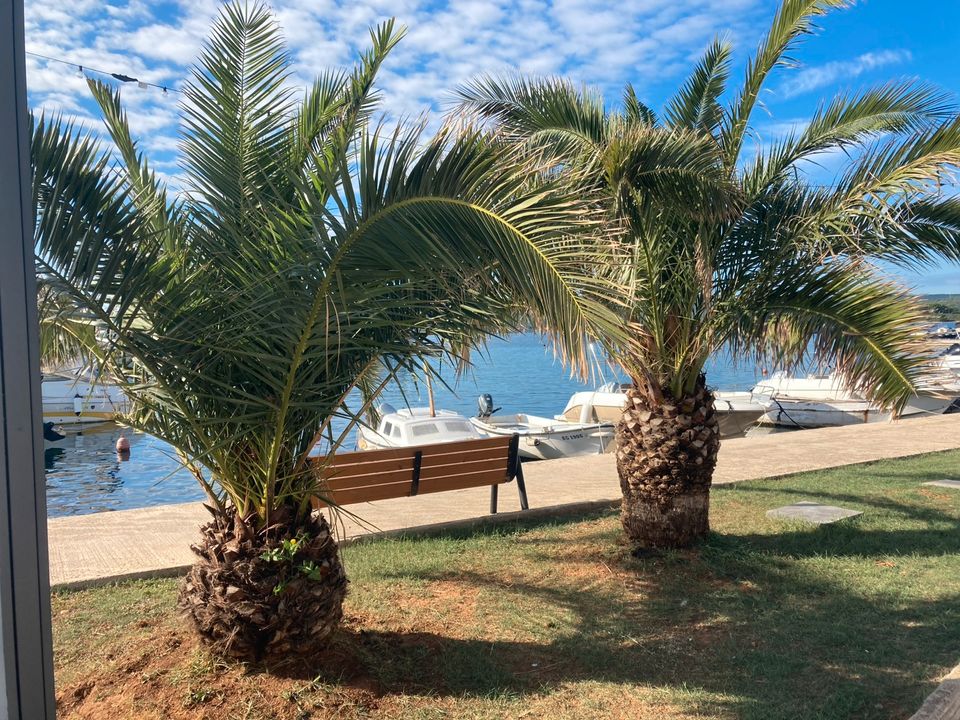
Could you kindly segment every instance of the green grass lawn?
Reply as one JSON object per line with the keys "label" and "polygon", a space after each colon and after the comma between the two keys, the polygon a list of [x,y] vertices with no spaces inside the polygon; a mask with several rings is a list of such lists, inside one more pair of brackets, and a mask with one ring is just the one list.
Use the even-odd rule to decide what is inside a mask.
{"label": "green grass lawn", "polygon": [[[926,480],[960,476],[960,451],[719,487],[713,491],[712,536],[698,549],[636,560],[622,540],[615,512],[555,521],[494,526],[451,536],[382,540],[350,546],[343,551],[352,582],[345,624],[327,658],[281,675],[212,662],[198,646],[174,608],[176,581],[145,581],[54,596],[54,628],[59,698],[63,717],[184,718],[534,718],[904,718],[912,713],[960,655],[960,491],[920,486]],[[766,509],[809,499],[865,511],[862,517],[819,528],[766,519]]]}

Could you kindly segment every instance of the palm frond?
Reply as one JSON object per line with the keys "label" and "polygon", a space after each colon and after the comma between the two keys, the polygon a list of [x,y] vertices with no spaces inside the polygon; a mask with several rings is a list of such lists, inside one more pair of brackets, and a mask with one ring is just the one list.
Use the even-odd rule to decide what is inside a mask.
{"label": "palm frond", "polygon": [[458,108],[469,116],[476,116],[497,122],[501,132],[514,139],[521,139],[534,149],[547,152],[555,157],[594,157],[603,146],[607,133],[607,120],[602,95],[589,89],[578,89],[570,81],[560,78],[528,79],[518,76],[480,76],[457,89]]}
{"label": "palm frond", "polygon": [[[384,146],[376,135],[368,136],[362,149],[356,197],[350,187],[344,187],[327,219],[336,236],[343,237],[338,265],[363,274],[366,263],[393,264],[402,275],[445,285],[444,294],[463,303],[459,308],[448,304],[441,317],[430,319],[435,333],[453,348],[463,347],[465,338],[446,334],[467,327],[489,326],[497,316],[505,326],[519,309],[539,326],[552,333],[563,356],[577,370],[588,372],[587,342],[591,333],[610,333],[616,320],[601,298],[608,297],[613,285],[598,274],[609,243],[591,232],[601,226],[596,205],[577,190],[558,183],[529,186],[528,178],[543,171],[523,162],[510,147],[479,132],[442,133],[417,152],[421,134],[415,130],[406,134],[395,133]],[[461,285],[464,271],[472,281]],[[407,291],[417,285],[408,279]],[[468,335],[469,345],[477,339]]]}
{"label": "palm frond", "polygon": [[[60,120],[33,119],[31,154],[33,170],[32,194],[37,213],[35,232],[39,271],[55,279],[60,290],[76,299],[89,298],[98,319],[107,314],[117,317],[132,318],[143,300],[160,287],[145,281],[157,259],[163,241],[140,218],[121,177],[112,171],[111,157],[94,138]],[[131,243],[134,236],[140,239],[136,247]]]}
{"label": "palm frond", "polygon": [[57,290],[56,286],[38,278],[38,296],[37,300],[40,329],[40,357],[42,369],[56,369],[75,366],[88,367],[95,366],[99,360],[100,352],[96,334],[96,326],[76,306],[68,295]]}
{"label": "palm frond", "polygon": [[723,120],[723,110],[719,102],[729,76],[732,51],[732,44],[717,37],[709,46],[690,77],[668,103],[665,112],[666,122],[673,127],[695,129],[713,134]]}
{"label": "palm frond", "polygon": [[885,279],[862,262],[834,262],[823,265],[794,265],[784,269],[779,278],[761,293],[751,293],[737,309],[730,309],[736,321],[726,339],[735,353],[752,355],[762,348],[778,367],[792,368],[811,361],[820,365],[833,364],[848,386],[877,403],[898,410],[931,378],[933,353],[920,331],[926,316],[923,305],[899,284]]}
{"label": "palm frond", "polygon": [[286,156],[288,119],[294,108],[291,89],[287,87],[289,59],[276,22],[267,7],[262,5],[242,6],[232,4],[224,6],[189,80],[184,85],[182,153],[186,175],[190,182],[193,212],[201,216],[208,213],[211,223],[236,221],[241,225],[255,197],[265,185],[285,175],[286,169],[282,161]]}
{"label": "palm frond", "polygon": [[814,21],[831,10],[851,6],[851,0],[782,0],[774,19],[771,28],[752,58],[748,60],[743,84],[731,106],[720,133],[720,141],[723,148],[726,166],[732,170],[737,164],[753,111],[759,99],[761,91],[772,70],[778,66],[790,66],[794,61],[787,54],[801,38],[812,33],[815,29]]}
{"label": "palm frond", "polygon": [[176,209],[170,202],[165,184],[159,181],[131,134],[126,114],[122,107],[119,90],[115,90],[105,83],[88,78],[88,86],[99,107],[108,131],[122,161],[119,165],[129,188],[131,201],[135,204],[138,215],[148,223],[154,233],[162,237],[169,254],[174,255],[177,250],[174,244],[180,234],[172,225],[178,215]]}
{"label": "palm frond", "polygon": [[647,203],[652,202],[660,208],[668,207],[683,215],[702,218],[728,215],[735,212],[737,195],[723,170],[717,146],[712,136],[706,133],[680,129],[668,131],[638,126],[617,133],[608,141],[602,156],[604,177],[619,213],[624,217],[629,217],[638,200]]}
{"label": "palm frond", "polygon": [[819,107],[804,130],[779,141],[759,155],[753,165],[745,169],[743,182],[750,196],[755,196],[773,183],[784,182],[802,160],[813,158],[816,154],[831,151],[849,151],[853,153],[867,142],[890,135],[904,136],[928,130],[950,118],[951,107],[945,94],[930,85],[914,81],[895,81],[851,95],[839,95],[826,104]]}
{"label": "palm frond", "polygon": [[359,125],[368,121],[380,98],[375,85],[377,75],[388,55],[406,34],[405,28],[396,28],[395,20],[390,19],[370,31],[371,47],[360,56],[359,64],[348,74],[338,71],[331,71],[320,75],[306,94],[292,122],[290,167],[300,170],[311,157],[321,157],[333,150],[323,147],[323,143],[338,142],[344,146],[353,141]]}
{"label": "palm frond", "polygon": [[658,125],[658,119],[654,110],[640,101],[632,84],[627,83],[624,90],[623,97],[624,115],[628,122],[652,126]]}

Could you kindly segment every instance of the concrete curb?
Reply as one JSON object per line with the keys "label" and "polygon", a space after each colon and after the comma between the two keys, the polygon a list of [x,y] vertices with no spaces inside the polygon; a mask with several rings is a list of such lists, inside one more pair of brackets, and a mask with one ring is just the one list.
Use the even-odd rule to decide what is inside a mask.
{"label": "concrete curb", "polygon": [[957,720],[960,716],[960,665],[957,665],[944,679],[935,691],[929,695],[921,707],[909,720]]}
{"label": "concrete curb", "polygon": [[[562,518],[619,507],[621,498],[578,502],[482,516],[384,531],[379,531],[348,537],[339,541],[341,546],[363,543],[389,538],[410,537],[429,537],[456,530],[466,530],[481,527],[554,518]],[[162,568],[125,573],[55,584],[51,585],[51,592],[73,591],[103,586],[131,580],[170,578],[184,575],[193,565],[178,565]]]}

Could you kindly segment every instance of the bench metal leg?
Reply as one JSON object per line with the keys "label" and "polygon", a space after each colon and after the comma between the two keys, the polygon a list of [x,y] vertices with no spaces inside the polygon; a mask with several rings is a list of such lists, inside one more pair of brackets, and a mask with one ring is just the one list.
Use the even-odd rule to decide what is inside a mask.
{"label": "bench metal leg", "polygon": [[490,511],[491,514],[497,514],[498,489],[498,485],[491,485]]}
{"label": "bench metal leg", "polygon": [[528,510],[529,508],[525,485],[522,468],[522,463],[518,460],[517,465],[516,478],[515,478],[517,485],[521,508],[523,510]]}

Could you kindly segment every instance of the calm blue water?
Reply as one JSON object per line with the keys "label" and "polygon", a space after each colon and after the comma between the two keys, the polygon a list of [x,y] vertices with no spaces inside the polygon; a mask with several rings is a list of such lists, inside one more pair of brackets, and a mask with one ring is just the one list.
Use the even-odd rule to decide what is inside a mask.
{"label": "calm blue water", "polygon": [[[192,501],[204,498],[192,476],[181,468],[172,449],[161,440],[108,423],[69,437],[65,447],[46,450],[48,514],[53,517]],[[453,373],[443,368],[442,375],[449,388],[435,383],[434,391],[437,408],[454,410],[468,416],[475,414],[477,395],[486,392],[492,393],[496,407],[502,407],[504,413],[526,412],[550,417],[561,412],[571,394],[616,379],[608,366],[596,373],[592,382],[582,383],[572,378],[554,357],[549,347],[536,335],[524,334],[490,342],[485,355],[473,357],[473,367],[458,381]],[[759,369],[752,366],[735,367],[728,357],[720,355],[708,362],[707,379],[713,387],[726,390],[749,389],[760,375]],[[425,388],[406,382],[402,393],[398,387],[387,388],[382,399],[397,407],[427,405]],[[119,461],[113,447],[122,432],[131,442],[130,459]]]}

